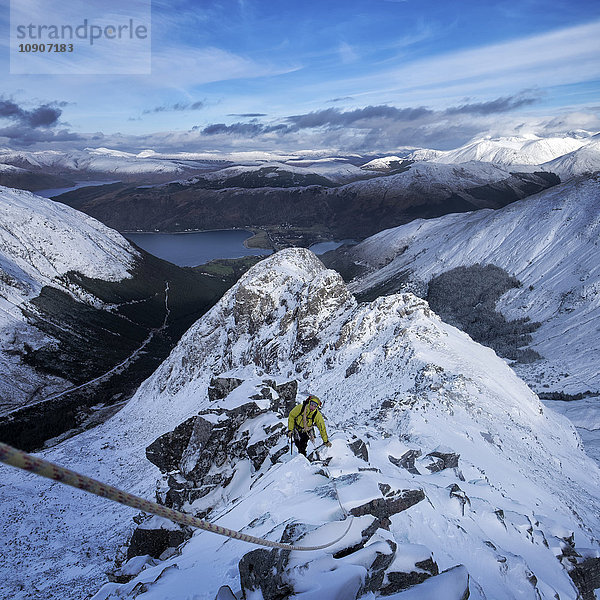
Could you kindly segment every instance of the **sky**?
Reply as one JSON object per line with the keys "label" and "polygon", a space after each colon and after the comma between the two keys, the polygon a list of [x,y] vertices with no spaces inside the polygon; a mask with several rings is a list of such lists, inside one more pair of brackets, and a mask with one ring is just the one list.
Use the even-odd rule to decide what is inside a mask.
{"label": "sky", "polygon": [[[147,149],[162,151],[305,150],[352,153],[384,153],[408,147],[453,148],[479,137],[534,134],[546,137],[580,129],[600,131],[600,3],[590,0],[515,1],[361,0],[228,0],[195,2],[176,0],[62,0],[1,0],[0,37],[0,147],[29,149],[105,147],[137,152]],[[17,26],[82,24],[85,18],[91,24],[141,23],[148,26],[142,39],[98,39],[91,46],[88,39],[71,39],[74,51],[49,53],[16,52],[20,42],[35,43],[35,28],[18,38]]]}

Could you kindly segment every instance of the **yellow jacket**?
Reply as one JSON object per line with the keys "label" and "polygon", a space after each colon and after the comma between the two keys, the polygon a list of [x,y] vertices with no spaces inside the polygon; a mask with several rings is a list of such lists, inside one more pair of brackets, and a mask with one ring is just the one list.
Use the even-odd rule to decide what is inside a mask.
{"label": "yellow jacket", "polygon": [[[299,404],[290,411],[288,418],[288,430],[293,432],[294,428],[304,430],[308,433],[311,428],[316,425],[320,433],[322,439],[325,444],[328,440],[324,419],[318,408],[311,411],[307,403],[305,412],[303,414],[303,404]],[[306,417],[306,427],[304,420],[305,415]]]}

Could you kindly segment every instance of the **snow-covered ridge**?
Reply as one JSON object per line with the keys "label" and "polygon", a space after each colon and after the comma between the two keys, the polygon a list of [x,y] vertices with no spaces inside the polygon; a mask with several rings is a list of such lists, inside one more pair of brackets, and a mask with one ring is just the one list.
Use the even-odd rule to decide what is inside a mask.
{"label": "snow-covered ridge", "polygon": [[600,379],[595,358],[600,349],[600,336],[584,324],[594,322],[600,318],[600,269],[598,261],[600,179],[596,176],[575,179],[495,211],[484,210],[462,215],[450,215],[426,221],[418,220],[400,227],[384,231],[364,241],[351,252],[352,259],[368,267],[372,271],[351,284],[353,292],[364,291],[407,271],[409,282],[426,282],[441,273],[459,266],[470,266],[478,263],[496,265],[517,278],[524,285],[505,294],[498,305],[509,320],[526,316],[543,324],[533,335],[533,348],[546,359],[537,367],[533,364],[528,378],[532,383],[538,372],[546,370],[543,382],[555,389],[560,379],[560,390],[571,393],[600,389]]}
{"label": "snow-covered ridge", "polygon": [[574,151],[549,161],[543,165],[544,170],[555,173],[565,180],[573,176],[580,175],[586,173],[593,173],[600,170],[600,140],[596,136],[592,141]]}
{"label": "snow-covered ridge", "polygon": [[[388,534],[403,543],[421,545],[420,554],[432,553],[442,570],[462,563],[468,572],[471,598],[507,600],[527,591],[526,598],[576,597],[575,589],[559,556],[564,539],[574,532],[575,545],[597,553],[600,528],[600,470],[582,451],[578,436],[567,420],[549,411],[502,360],[438,318],[423,301],[409,294],[393,295],[359,306],[337,273],[326,269],[308,250],[285,250],[256,265],[187,333],[156,373],[141,386],[133,400],[111,420],[44,453],[48,458],[146,496],[153,493],[157,471],[145,460],[145,447],[202,409],[238,407],[244,392],[252,396],[266,379],[281,382],[296,378],[301,388],[323,398],[328,430],[334,441],[329,469],[347,509],[383,496],[377,482],[392,482],[396,489],[421,489],[427,500],[392,518]],[[17,590],[19,577],[27,577],[31,587],[43,585],[46,598],[60,597],[69,588],[72,598],[82,598],[103,583],[102,573],[130,528],[126,509],[86,496],[84,519],[78,493],[5,470],[0,487],[3,508],[2,541],[20,536],[22,544],[1,553],[1,574],[7,590]],[[334,532],[341,513],[323,478],[299,456],[289,463],[289,455],[261,468],[262,480],[248,461],[239,464],[234,496],[215,499],[220,524],[278,539],[287,523],[300,522],[311,530],[326,525]],[[207,598],[213,598],[222,583],[239,590],[237,561],[252,548],[199,531],[181,553],[140,574],[140,581],[154,582],[147,591],[148,599],[177,597],[188,583],[201,581]],[[308,557],[310,575],[326,587],[347,584],[357,590],[367,570],[359,564],[350,572],[330,554]],[[429,472],[417,461],[418,476],[392,462],[412,451],[424,457],[431,452],[456,453],[458,467]],[[209,401],[206,388],[214,375],[242,378],[248,382],[222,401]],[[366,442],[370,457],[364,473],[345,445],[355,434]],[[46,540],[39,536],[38,511],[43,510]],[[23,512],[22,497],[32,502]]]}
{"label": "snow-covered ridge", "polygon": [[157,159],[150,156],[141,156],[131,153],[103,148],[90,148],[65,152],[48,150],[40,151],[17,151],[6,149],[0,149],[0,163],[4,165],[10,165],[35,172],[54,173],[92,173],[100,173],[116,175],[170,175],[175,176],[186,172],[185,167],[173,161]]}
{"label": "snow-covered ridge", "polygon": [[388,170],[395,163],[399,163],[404,160],[400,157],[393,155],[374,159],[362,165],[361,168],[367,170]]}
{"label": "snow-covered ridge", "polygon": [[360,168],[342,160],[324,160],[320,161],[294,161],[288,163],[273,161],[261,161],[256,164],[231,166],[204,174],[202,178],[211,181],[225,181],[236,176],[261,172],[264,168],[272,171],[264,177],[267,183],[270,178],[276,178],[281,175],[289,173],[302,176],[317,175],[336,183],[345,183],[359,179],[364,178],[365,174]]}
{"label": "snow-covered ridge", "polygon": [[477,139],[459,148],[447,151],[417,150],[410,154],[408,158],[416,161],[423,160],[445,163],[461,163],[471,161],[489,162],[507,166],[518,165],[540,165],[581,148],[589,142],[591,138],[569,137],[539,137],[532,135],[527,137],[491,138]]}
{"label": "snow-covered ridge", "polygon": [[67,381],[38,371],[21,359],[25,348],[57,347],[57,340],[45,334],[25,316],[28,311],[38,312],[30,301],[38,295],[45,285],[62,291],[79,301],[94,307],[103,307],[102,302],[89,292],[67,280],[64,276],[70,270],[91,278],[114,282],[129,278],[139,254],[120,234],[88,216],[60,203],[56,203],[28,192],[0,186],[0,386],[1,406],[3,411],[26,404],[31,398],[43,397],[69,386]]}
{"label": "snow-covered ridge", "polygon": [[[130,277],[130,272],[138,254],[124,237],[91,217],[62,204],[40,197],[28,192],[0,186],[0,268],[6,277],[0,283],[2,296],[14,302],[37,293],[45,284],[63,288],[60,277],[69,271],[76,271],[88,277],[114,281]],[[9,283],[14,280],[20,285],[15,288]],[[23,294],[24,286],[30,290]]]}
{"label": "snow-covered ridge", "polygon": [[[489,163],[472,161],[464,164],[449,164],[430,162],[416,162],[403,172],[382,177],[377,177],[364,181],[347,184],[344,189],[362,194],[368,193],[382,195],[393,193],[400,196],[414,192],[428,195],[432,197],[449,197],[455,192],[495,183],[510,179],[511,174],[506,167]],[[477,203],[477,198],[472,200]]]}

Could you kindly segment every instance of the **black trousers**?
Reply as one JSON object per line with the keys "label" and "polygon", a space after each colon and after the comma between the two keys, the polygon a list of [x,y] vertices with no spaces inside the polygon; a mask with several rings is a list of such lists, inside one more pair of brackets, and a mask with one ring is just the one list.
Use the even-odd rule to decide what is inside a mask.
{"label": "black trousers", "polygon": [[299,452],[305,456],[306,456],[307,445],[310,438],[309,437],[308,433],[300,429],[294,429],[294,442],[297,447]]}

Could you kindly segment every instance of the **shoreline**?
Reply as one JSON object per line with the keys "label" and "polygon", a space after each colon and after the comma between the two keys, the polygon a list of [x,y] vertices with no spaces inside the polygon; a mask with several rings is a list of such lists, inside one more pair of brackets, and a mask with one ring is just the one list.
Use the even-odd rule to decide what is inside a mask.
{"label": "shoreline", "polygon": [[118,232],[127,239],[127,235],[135,234],[170,235],[178,235],[193,234],[215,232],[244,231],[250,235],[242,241],[243,246],[248,249],[255,249],[268,250],[276,252],[270,240],[267,232],[261,229],[233,228],[199,229],[180,231],[152,231],[130,230],[122,230]]}

